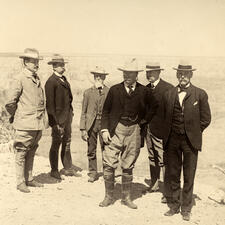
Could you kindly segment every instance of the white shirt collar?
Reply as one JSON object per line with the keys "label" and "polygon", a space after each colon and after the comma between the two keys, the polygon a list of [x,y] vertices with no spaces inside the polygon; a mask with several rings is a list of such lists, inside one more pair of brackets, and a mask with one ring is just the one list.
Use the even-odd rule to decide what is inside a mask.
{"label": "white shirt collar", "polygon": [[61,78],[62,76],[62,75],[55,71],[54,70],[54,74]]}
{"label": "white shirt collar", "polygon": [[158,79],[153,83],[154,87],[156,87],[160,81],[160,78]]}

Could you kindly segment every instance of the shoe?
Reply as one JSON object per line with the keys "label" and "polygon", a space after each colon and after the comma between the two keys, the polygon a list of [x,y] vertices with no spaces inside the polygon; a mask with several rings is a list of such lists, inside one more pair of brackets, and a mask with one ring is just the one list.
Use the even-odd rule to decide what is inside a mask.
{"label": "shoe", "polygon": [[57,171],[51,171],[50,174],[50,176],[59,180],[62,180],[60,173]]}
{"label": "shoe", "polygon": [[181,211],[178,209],[174,210],[176,209],[171,209],[165,213],[164,212],[164,216],[172,216],[179,213]]}
{"label": "shoe", "polygon": [[26,182],[27,186],[36,187],[44,187],[44,185],[43,184],[38,182],[34,180],[30,181],[28,181]]}
{"label": "shoe", "polygon": [[19,185],[17,185],[17,190],[18,190],[25,193],[29,193],[30,191],[26,185],[24,181],[23,183],[22,183]]}
{"label": "shoe", "polygon": [[132,202],[130,198],[126,198],[128,199],[122,199],[121,202],[122,205],[125,205],[132,209],[137,209],[138,208],[137,205]]}
{"label": "shoe", "polygon": [[167,200],[165,196],[162,196],[161,201],[161,203],[166,204],[167,202]]}
{"label": "shoe", "polygon": [[190,221],[190,214],[192,213],[185,211],[181,212],[181,213],[183,220],[188,221]]}
{"label": "shoe", "polygon": [[90,178],[89,176],[88,182],[91,182],[92,183],[96,181],[97,179],[98,181],[98,177],[96,176],[91,176]]}
{"label": "shoe", "polygon": [[61,171],[62,174],[66,176],[70,176],[81,177],[82,175],[78,173],[73,169],[67,169],[63,168]]}
{"label": "shoe", "polygon": [[106,207],[113,204],[113,198],[111,193],[109,194],[107,194],[102,202],[99,203],[99,207]]}
{"label": "shoe", "polygon": [[154,192],[160,191],[159,190],[159,184],[158,179],[154,182],[156,183],[151,184],[150,189],[149,187],[148,192],[151,192],[149,193]]}

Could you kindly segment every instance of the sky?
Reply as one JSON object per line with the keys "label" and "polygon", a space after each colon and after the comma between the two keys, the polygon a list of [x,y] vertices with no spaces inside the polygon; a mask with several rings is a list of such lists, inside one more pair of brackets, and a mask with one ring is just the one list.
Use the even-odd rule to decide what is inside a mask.
{"label": "sky", "polygon": [[31,47],[37,48],[41,52],[52,52],[74,54],[130,54],[164,56],[225,56],[225,0],[0,0],[0,52],[23,52],[24,48]]}

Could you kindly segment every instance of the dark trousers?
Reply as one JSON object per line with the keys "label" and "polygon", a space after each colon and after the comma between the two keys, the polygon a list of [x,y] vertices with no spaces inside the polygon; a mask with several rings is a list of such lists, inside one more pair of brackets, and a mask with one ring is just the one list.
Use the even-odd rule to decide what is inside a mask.
{"label": "dark trousers", "polygon": [[72,165],[71,150],[70,151],[71,137],[71,126],[73,114],[72,111],[71,111],[67,119],[64,124],[60,125],[64,128],[64,133],[61,135],[58,131],[57,127],[52,127],[52,142],[49,155],[50,163],[52,171],[57,171],[58,169],[58,158],[60,145],[62,144],[61,151],[61,160],[64,168],[66,169],[70,169]]}
{"label": "dark trousers", "polygon": [[[181,206],[181,211],[191,211],[192,196],[193,194],[194,179],[197,165],[198,151],[192,147],[186,135],[185,134],[181,135],[172,132],[169,139],[168,144],[166,148],[165,155],[165,162],[166,166],[165,179],[165,188],[166,190],[165,195],[170,198],[171,202],[171,208],[176,210]],[[180,189],[181,189],[180,185],[181,171],[183,165],[183,171],[184,181],[182,195],[182,205],[180,202]]]}
{"label": "dark trousers", "polygon": [[89,176],[96,176],[97,174],[97,159],[96,157],[97,141],[99,135],[99,139],[102,152],[104,147],[104,146],[102,137],[100,133],[101,125],[101,121],[100,119],[96,119],[93,124],[91,128],[88,132],[88,136],[89,136],[87,144],[88,144],[88,149],[87,153],[88,161],[89,172]]}

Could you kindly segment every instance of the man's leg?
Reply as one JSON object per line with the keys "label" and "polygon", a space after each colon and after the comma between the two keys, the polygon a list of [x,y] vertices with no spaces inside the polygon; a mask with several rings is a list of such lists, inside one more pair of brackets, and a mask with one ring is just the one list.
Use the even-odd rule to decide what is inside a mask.
{"label": "man's leg", "polygon": [[16,173],[17,189],[21,191],[26,193],[30,192],[26,185],[25,180],[24,173],[25,175],[25,161],[26,155],[29,150],[31,146],[33,141],[33,137],[29,131],[16,130],[15,134],[14,143],[14,147],[16,152],[15,157]]}
{"label": "man's leg", "polygon": [[50,148],[49,157],[51,167],[51,171],[50,175],[55,178],[61,180],[61,177],[58,170],[58,161],[59,149],[61,142],[62,142],[61,137],[56,127],[52,127],[52,143]]}
{"label": "man's leg", "polygon": [[179,212],[180,208],[180,181],[182,162],[182,151],[180,148],[180,140],[181,136],[174,133],[172,133],[169,139],[168,145],[166,151],[166,171],[166,177],[167,175],[166,182],[168,186],[169,184],[168,190],[169,188],[169,192],[171,192],[171,201],[168,205],[170,209],[167,213],[163,215],[170,216],[171,216]]}
{"label": "man's leg", "polygon": [[37,131],[29,131],[32,132],[33,140],[32,146],[30,148],[26,155],[25,160],[25,180],[27,185],[30,186],[37,187],[41,187],[44,186],[36,181],[34,181],[32,173],[33,169],[33,165],[35,153],[38,147],[38,143],[41,138],[42,134],[42,131],[41,130]]}
{"label": "man's leg", "polygon": [[88,141],[88,150],[87,152],[88,160],[89,174],[88,172],[89,177],[90,177],[88,181],[90,182],[94,182],[97,178],[97,160],[96,156],[97,140],[98,136],[97,129],[97,125],[95,120],[94,123],[90,130],[89,129],[88,136],[89,136]]}
{"label": "man's leg", "polygon": [[125,135],[124,144],[125,149],[121,157],[122,177],[122,199],[121,203],[133,209],[137,209],[137,205],[136,205],[132,202],[131,193],[132,184],[133,178],[133,172],[132,172],[136,161],[139,155],[140,151],[141,143],[140,128],[138,124],[128,127],[123,126]]}
{"label": "man's leg", "polygon": [[182,144],[183,156],[183,168],[184,182],[182,195],[182,199],[181,212],[183,216],[183,219],[188,220],[190,219],[190,214],[192,205],[192,201],[194,182],[195,174],[197,165],[198,151],[192,148],[192,147],[186,137],[186,140],[183,140]]}

